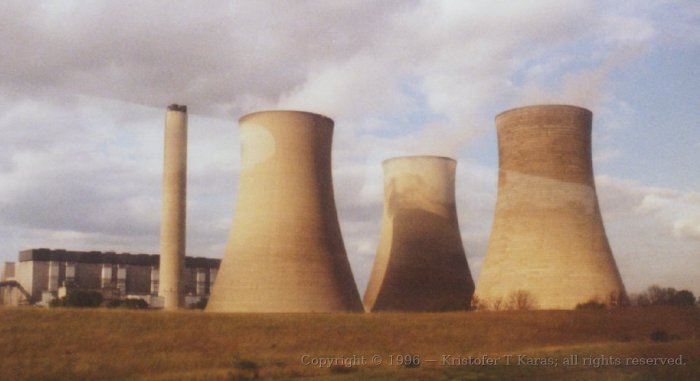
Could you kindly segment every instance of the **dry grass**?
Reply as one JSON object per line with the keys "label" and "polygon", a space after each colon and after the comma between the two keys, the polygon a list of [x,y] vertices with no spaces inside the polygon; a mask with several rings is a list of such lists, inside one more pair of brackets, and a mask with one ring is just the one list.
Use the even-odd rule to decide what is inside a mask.
{"label": "dry grass", "polygon": [[[0,309],[0,378],[16,380],[68,380],[79,379],[102,380],[226,380],[252,378],[256,372],[263,378],[316,377],[320,379],[520,379],[546,375],[546,379],[659,379],[668,376],[677,379],[696,379],[700,374],[699,314],[697,309],[652,308],[591,311],[520,311],[423,314],[407,313],[363,314],[208,314],[200,312],[177,312],[51,309]],[[561,359],[572,354],[581,356],[647,357],[684,355],[688,363],[678,366],[443,366],[439,361],[442,355],[480,356],[485,354],[500,359],[506,354],[524,354]],[[301,364],[303,355],[314,357],[365,355],[368,365],[349,368],[322,368]],[[410,369],[388,363],[393,355],[419,355],[423,361],[420,367]],[[654,343],[649,336],[655,330],[665,331],[672,340],[664,343]],[[383,363],[380,367],[369,364],[374,355],[381,356]]]}

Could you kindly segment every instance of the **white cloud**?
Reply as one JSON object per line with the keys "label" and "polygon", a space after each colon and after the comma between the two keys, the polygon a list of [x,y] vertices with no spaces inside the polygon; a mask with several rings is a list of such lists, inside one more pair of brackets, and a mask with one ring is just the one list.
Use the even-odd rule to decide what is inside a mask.
{"label": "white cloud", "polygon": [[638,292],[653,284],[666,284],[673,287],[690,289],[697,293],[696,279],[700,276],[700,256],[698,256],[698,241],[700,229],[700,201],[696,192],[688,192],[667,188],[647,186],[634,181],[617,179],[609,176],[596,176],[597,188],[607,234],[624,280],[628,288]]}
{"label": "white cloud", "polygon": [[603,39],[606,43],[623,45],[624,46],[631,44],[632,45],[649,42],[657,33],[650,21],[631,15],[610,15],[602,18],[602,23],[600,33]]}
{"label": "white cloud", "polygon": [[593,163],[601,163],[608,162],[622,156],[622,152],[620,149],[608,148],[601,151],[596,151],[593,156]]}
{"label": "white cloud", "polygon": [[288,93],[283,95],[278,103],[278,108],[289,109],[313,110],[326,115],[332,115],[337,118],[352,119],[358,115],[380,115],[384,113],[394,113],[411,106],[405,96],[398,91],[399,79],[390,65],[371,55],[362,54],[335,65],[325,65],[319,68],[311,68],[311,74],[306,83]]}
{"label": "white cloud", "polygon": [[685,218],[674,221],[673,226],[673,233],[675,237],[682,238],[691,238],[696,240],[700,240],[700,218],[692,219]]}

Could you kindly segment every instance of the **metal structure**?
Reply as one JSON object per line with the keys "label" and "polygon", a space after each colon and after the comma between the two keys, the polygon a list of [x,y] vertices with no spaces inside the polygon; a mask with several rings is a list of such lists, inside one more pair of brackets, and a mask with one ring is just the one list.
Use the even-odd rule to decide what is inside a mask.
{"label": "metal structure", "polygon": [[19,282],[12,280],[8,281],[0,281],[0,298],[0,306],[1,306],[7,302],[4,299],[5,293],[5,289],[8,289],[8,291],[12,291],[12,289],[17,289],[20,293],[22,299],[17,302],[17,305],[28,305],[35,304],[31,294],[27,292],[24,288]]}

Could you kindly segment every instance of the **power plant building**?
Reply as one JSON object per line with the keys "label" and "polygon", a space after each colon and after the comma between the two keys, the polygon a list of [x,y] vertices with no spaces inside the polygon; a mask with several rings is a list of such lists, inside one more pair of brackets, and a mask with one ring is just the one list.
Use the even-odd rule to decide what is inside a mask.
{"label": "power plant building", "polygon": [[[153,307],[162,307],[162,300],[158,298],[159,282],[159,255],[119,253],[110,252],[53,250],[41,248],[27,250],[20,252],[18,262],[6,262],[0,285],[0,305],[16,305],[40,303],[47,303],[56,297],[60,288],[96,290],[101,292],[106,299],[136,297],[146,300]],[[183,281],[185,299],[191,304],[208,297],[221,260],[199,257],[186,257]]]}
{"label": "power plant building", "polygon": [[245,115],[240,119],[241,155],[242,166],[233,223],[219,274],[206,310],[216,312],[308,312],[363,311],[362,305],[345,251],[336,211],[331,173],[331,148],[334,122],[323,115],[297,111],[265,111]]}
{"label": "power plant building", "polygon": [[614,304],[626,301],[625,290],[606,235],[599,207],[593,174],[591,142],[592,113],[584,108],[562,105],[543,105],[518,108],[501,113],[496,118],[499,154],[499,173],[497,202],[489,245],[476,289],[477,300],[488,305],[508,303],[510,299],[525,297],[530,308],[553,309],[573,309],[578,304],[594,300]]}
{"label": "power plant building", "polygon": [[384,175],[384,208],[379,245],[369,283],[364,298],[365,309],[369,311],[437,311],[466,310],[470,308],[474,285],[468,265],[460,234],[455,201],[455,177],[456,161],[450,158],[433,156],[412,156],[389,159],[383,163]]}

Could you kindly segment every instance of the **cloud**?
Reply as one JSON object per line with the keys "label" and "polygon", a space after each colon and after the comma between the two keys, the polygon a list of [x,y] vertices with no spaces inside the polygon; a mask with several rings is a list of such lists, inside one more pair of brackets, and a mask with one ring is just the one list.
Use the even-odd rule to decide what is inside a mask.
{"label": "cloud", "polygon": [[697,250],[698,232],[700,232],[700,202],[697,192],[689,192],[668,188],[648,186],[635,181],[623,180],[608,176],[596,176],[597,189],[604,221],[613,252],[628,289],[635,291],[641,291],[651,284],[668,284],[675,287],[695,290],[697,278],[700,274],[696,269],[700,261]]}
{"label": "cloud", "polygon": [[[406,110],[423,108],[434,117],[404,126],[417,140],[434,139],[433,146],[452,144],[452,156],[485,129],[503,98],[527,92],[541,76],[534,77],[523,88],[509,80],[514,71],[529,70],[529,65],[560,60],[559,48],[571,43],[587,44],[599,37],[590,31],[603,24],[612,41],[626,40],[613,22],[601,22],[598,8],[585,1],[494,4],[479,1],[466,4],[443,1],[427,3],[409,2],[335,2],[326,4],[304,1],[289,5],[253,1],[213,2],[204,8],[195,2],[166,3],[158,2],[92,2],[88,4],[64,3],[52,6],[11,2],[4,5],[11,53],[2,65],[4,85],[25,95],[79,93],[159,107],[174,102],[189,104],[191,113],[234,119],[247,112],[267,107],[298,108],[329,114],[338,120],[347,120],[350,127],[384,126]],[[581,90],[580,83],[592,84],[591,76],[602,82],[609,70],[604,65],[565,79],[566,87]],[[642,29],[644,21],[626,15],[624,25]],[[599,92],[592,88],[586,97],[595,97]],[[569,100],[565,92],[554,96]],[[571,51],[563,55],[571,59]]]}
{"label": "cloud", "polygon": [[700,5],[696,2],[692,0],[672,0],[664,3],[650,2],[654,5],[652,11],[658,24],[662,24],[665,28],[660,29],[661,37],[658,43],[680,45],[686,47],[691,47],[700,43],[700,25],[697,20],[700,20]]}
{"label": "cloud", "polygon": [[608,148],[601,151],[596,151],[593,156],[593,163],[601,163],[608,162],[622,156],[622,152],[620,149]]}
{"label": "cloud", "polygon": [[[364,287],[378,239],[383,189],[381,161],[393,156],[415,154],[447,155],[459,159],[457,193],[461,230],[473,272],[477,273],[486,248],[495,198],[497,169],[494,165],[496,148],[492,140],[494,115],[510,107],[533,102],[577,103],[596,109],[596,164],[619,160],[628,153],[609,131],[636,128],[630,121],[641,110],[612,90],[610,78],[649,52],[660,39],[693,31],[698,6],[682,0],[674,12],[648,1],[627,5],[578,0],[525,2],[449,1],[297,1],[286,4],[270,1],[165,2],[153,1],[32,2],[9,0],[0,5],[3,45],[0,69],[0,213],[5,259],[14,259],[19,248],[42,246],[144,252],[158,250],[163,108],[170,103],[188,104],[190,114],[188,213],[188,251],[195,255],[222,256],[235,202],[240,164],[237,118],[246,113],[268,108],[298,108],[327,114],[335,120],[333,164],[336,199],[347,250],[360,288]],[[640,279],[654,270],[651,260],[633,261],[637,253],[647,254],[660,247],[688,256],[698,220],[687,192],[649,186],[611,176],[599,176],[599,193],[610,236],[633,278]],[[669,25],[681,20],[669,33]]]}
{"label": "cloud", "polygon": [[328,61],[345,59],[368,42],[380,27],[383,13],[404,6],[398,2],[324,4],[305,1],[282,5],[271,2],[243,1],[232,4],[222,1],[209,2],[206,7],[197,2],[149,2],[127,1],[118,3],[99,1],[83,4],[65,2],[58,6],[48,7],[41,4],[11,1],[4,3],[2,21],[7,31],[3,69],[3,84],[23,93],[36,94],[65,91],[123,100],[158,107],[175,101],[190,105],[193,112],[212,116],[229,117],[243,113],[241,106],[252,103],[273,105],[279,94],[300,85],[309,74],[308,70]]}
{"label": "cloud", "polygon": [[584,27],[578,36],[579,42],[584,49],[590,49],[589,55],[583,57],[573,54],[566,45],[545,56],[547,60],[542,62],[537,61],[524,71],[524,83],[517,99],[517,103],[525,104],[540,103],[565,103],[578,105],[592,109],[597,109],[606,105],[611,99],[612,95],[608,86],[611,74],[629,62],[641,57],[652,41],[656,32],[651,21],[637,16],[614,14],[572,21]]}
{"label": "cloud", "polygon": [[303,85],[283,95],[276,106],[282,109],[312,109],[317,112],[343,119],[351,119],[357,115],[378,115],[389,112],[397,112],[403,109],[411,109],[407,98],[400,93],[396,91],[399,79],[395,77],[392,68],[378,58],[367,54],[361,54],[332,66],[326,66],[310,71],[314,74]]}
{"label": "cloud", "polygon": [[[34,102],[22,101],[15,106],[0,123],[0,131],[13,137],[1,143],[12,155],[5,163],[6,172],[0,177],[1,218],[5,223],[42,229],[70,230],[81,232],[99,231],[111,234],[142,234],[157,227],[158,220],[151,217],[150,208],[154,200],[153,191],[157,186],[158,162],[140,160],[144,156],[138,149],[156,145],[130,146],[131,138],[115,125],[107,125],[103,114],[97,115],[91,107],[62,108],[44,104],[40,111]],[[101,129],[91,128],[94,123],[102,124]]]}
{"label": "cloud", "polygon": [[700,218],[692,219],[685,218],[674,221],[673,226],[673,235],[681,239],[685,238],[689,238],[697,240],[700,240]]}

